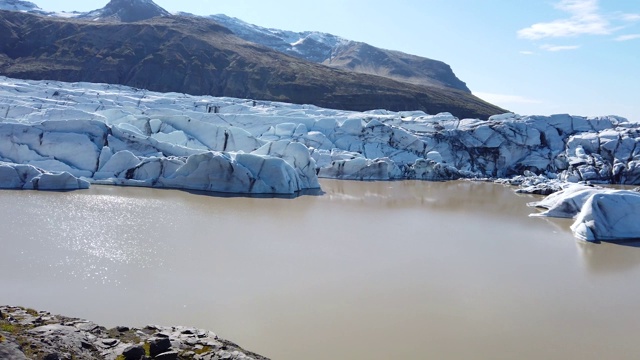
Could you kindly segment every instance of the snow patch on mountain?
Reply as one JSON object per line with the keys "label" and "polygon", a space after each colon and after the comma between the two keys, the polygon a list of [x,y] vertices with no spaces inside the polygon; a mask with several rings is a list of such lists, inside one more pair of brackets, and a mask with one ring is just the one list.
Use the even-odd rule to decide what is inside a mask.
{"label": "snow patch on mountain", "polygon": [[32,2],[19,0],[0,0],[0,10],[17,11],[39,13],[45,13],[42,9]]}
{"label": "snow patch on mountain", "polygon": [[266,28],[251,24],[234,17],[230,17],[224,14],[210,15],[209,18],[223,25],[243,39],[265,45],[282,52],[316,62],[322,62],[330,58],[333,50],[340,46],[350,43],[351,41],[335,35],[314,31],[295,32],[270,28]]}

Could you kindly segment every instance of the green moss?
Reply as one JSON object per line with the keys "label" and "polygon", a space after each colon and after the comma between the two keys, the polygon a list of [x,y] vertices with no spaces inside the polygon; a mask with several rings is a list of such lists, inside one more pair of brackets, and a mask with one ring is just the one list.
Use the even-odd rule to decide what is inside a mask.
{"label": "green moss", "polygon": [[150,349],[150,343],[146,342],[143,345],[143,347],[145,351],[146,356],[150,357],[151,356]]}
{"label": "green moss", "polygon": [[115,360],[124,360],[126,359],[124,355],[120,354],[122,355],[118,355]]}
{"label": "green moss", "polygon": [[209,346],[205,346],[201,349],[197,349],[193,350],[196,354],[200,355],[211,351],[213,349]]}
{"label": "green moss", "polygon": [[140,337],[136,334],[134,330],[130,330],[123,332],[118,331],[116,328],[114,328],[107,330],[107,332],[108,336],[112,338],[116,338],[123,342],[130,343],[137,343],[141,342],[141,341]]}
{"label": "green moss", "polygon": [[24,308],[25,311],[30,315],[35,316],[33,317],[37,317],[39,316],[39,312],[37,310],[30,308]]}
{"label": "green moss", "polygon": [[2,331],[10,333],[16,333],[18,329],[17,328],[17,327],[11,324],[5,323],[4,324],[0,324],[0,331]]}

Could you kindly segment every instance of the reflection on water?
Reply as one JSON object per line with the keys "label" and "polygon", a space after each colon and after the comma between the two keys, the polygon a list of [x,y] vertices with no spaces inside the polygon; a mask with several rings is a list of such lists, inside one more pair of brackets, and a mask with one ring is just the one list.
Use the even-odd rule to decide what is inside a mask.
{"label": "reflection on water", "polygon": [[432,182],[425,181],[369,182],[364,187],[362,182],[354,181],[328,181],[322,185],[328,199],[358,202],[363,205],[382,206],[390,209],[399,208],[422,208],[426,207],[441,211],[451,211],[460,213],[473,212],[495,213],[504,216],[511,216],[526,213],[527,209],[522,207],[520,201],[514,201],[514,197],[518,197],[527,201],[534,201],[535,196],[515,194],[510,188],[490,183],[483,183],[467,181]]}
{"label": "reflection on water", "polygon": [[640,273],[640,248],[610,244],[583,244],[573,239],[568,227],[570,221],[529,218],[531,196],[516,196],[509,187],[487,183],[459,182],[361,182],[322,180],[323,195],[304,195],[294,199],[269,198],[213,197],[172,190],[102,187],[68,193],[0,191],[1,250],[0,255],[0,303],[18,304],[86,318],[109,325],[183,324],[212,329],[250,349],[277,359],[378,359],[401,358],[482,359],[633,359],[640,349],[634,335],[640,330],[640,315],[636,310],[640,292],[634,284]]}
{"label": "reflection on water", "polygon": [[605,242],[596,244],[581,241],[577,241],[576,243],[584,261],[584,266],[591,274],[598,275],[615,275],[633,269],[639,265],[639,260],[637,254],[640,247],[640,242],[636,241],[632,242],[626,242],[614,244]]}
{"label": "reflection on water", "polygon": [[[20,239],[27,250],[20,251],[21,265],[33,267],[34,263],[49,262],[48,272],[52,271],[63,277],[69,275],[86,279],[93,279],[102,283],[119,282],[118,275],[114,275],[118,264],[134,264],[138,267],[145,267],[152,263],[161,265],[164,260],[156,255],[156,250],[164,244],[142,235],[149,232],[152,221],[143,220],[150,217],[171,226],[173,219],[164,215],[162,211],[166,205],[160,198],[147,198],[145,194],[123,189],[97,187],[88,192],[59,192],[41,193],[28,191],[22,192],[10,192],[4,195],[18,198],[19,207],[13,206],[3,207],[2,218],[11,219],[11,227],[3,233],[7,238]],[[12,199],[2,203],[13,203]]]}

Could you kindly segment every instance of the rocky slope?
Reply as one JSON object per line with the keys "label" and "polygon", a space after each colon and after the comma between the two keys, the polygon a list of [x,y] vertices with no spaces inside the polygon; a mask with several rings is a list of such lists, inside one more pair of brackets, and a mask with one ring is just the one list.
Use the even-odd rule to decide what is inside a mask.
{"label": "rocky slope", "polygon": [[98,82],[127,85],[157,91],[272,100],[350,110],[367,110],[381,108],[396,110],[422,110],[428,113],[447,111],[459,117],[485,117],[505,111],[464,91],[403,83],[382,77],[343,71],[288,56],[268,48],[244,41],[213,21],[202,18],[165,16],[134,23],[100,22],[37,16],[25,13],[0,11],[0,74],[16,78]]}
{"label": "rocky slope", "polygon": [[84,360],[137,360],[146,359],[169,360],[215,360],[222,359],[269,360],[264,357],[245,350],[232,342],[219,338],[211,331],[180,326],[160,326],[150,325],[140,328],[120,326],[110,329],[85,320],[52,314],[48,312],[11,306],[0,306],[0,360],[61,360],[65,359]]}
{"label": "rocky slope", "polygon": [[309,31],[297,32],[275,29],[269,29],[250,24],[238,19],[219,14],[210,16],[210,18],[230,29],[237,35],[245,40],[261,44],[292,56],[340,69],[381,76],[413,84],[455,89],[471,93],[465,83],[456,77],[450,66],[443,62],[400,52],[378,48],[365,43],[348,40],[331,34]]}

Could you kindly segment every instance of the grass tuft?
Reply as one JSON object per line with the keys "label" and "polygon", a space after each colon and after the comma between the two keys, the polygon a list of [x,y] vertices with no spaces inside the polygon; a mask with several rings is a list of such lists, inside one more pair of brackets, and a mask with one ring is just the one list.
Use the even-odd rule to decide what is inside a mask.
{"label": "grass tuft", "polygon": [[143,347],[145,351],[145,355],[148,357],[152,356],[151,355],[150,350],[150,343],[146,342],[143,345]]}
{"label": "grass tuft", "polygon": [[203,346],[203,348],[202,349],[198,349],[192,350],[198,355],[200,355],[211,351],[213,349],[209,346]]}
{"label": "grass tuft", "polygon": [[0,324],[0,331],[9,332],[7,333],[12,333],[12,334],[17,332],[17,327],[11,324],[6,323],[4,324]]}

